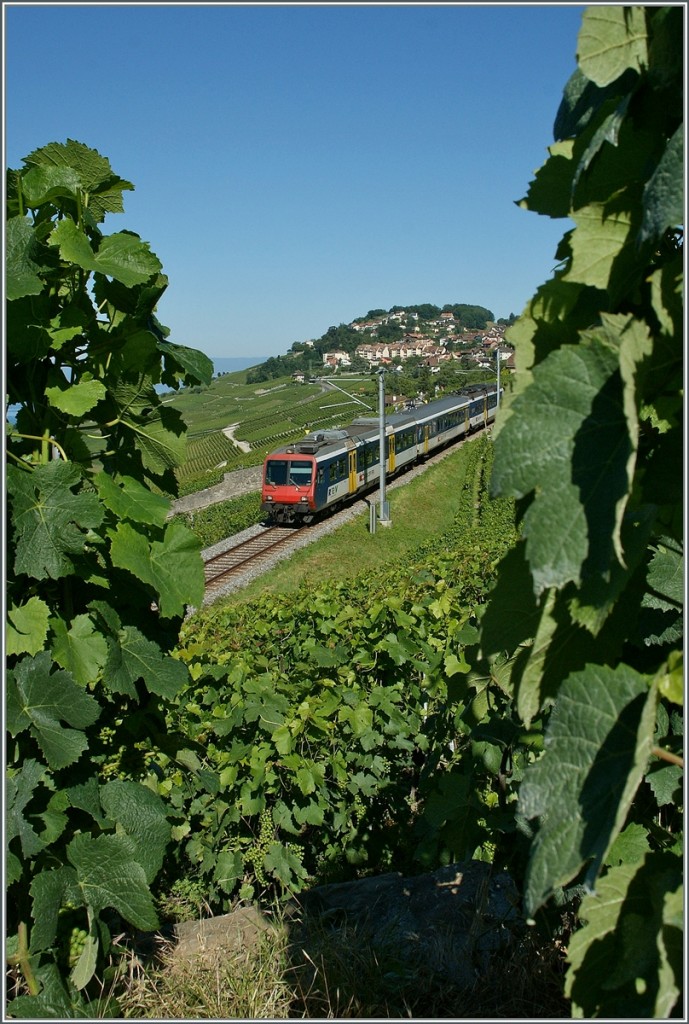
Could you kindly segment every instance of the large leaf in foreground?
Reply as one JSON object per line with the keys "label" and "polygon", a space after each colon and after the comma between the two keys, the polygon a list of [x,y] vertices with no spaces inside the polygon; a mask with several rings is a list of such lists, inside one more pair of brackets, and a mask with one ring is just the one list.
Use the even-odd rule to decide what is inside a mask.
{"label": "large leaf in foreground", "polygon": [[625,503],[629,486],[629,465],[633,446],[625,416],[616,353],[607,345],[593,338],[588,345],[566,346],[550,355],[533,370],[533,383],[513,402],[511,415],[497,438],[492,481],[493,491],[519,498],[536,493],[524,519],[523,529],[536,595],[548,587],[560,588],[570,581],[580,582],[583,574],[607,575],[615,557],[620,509]]}
{"label": "large leaf in foreground", "polygon": [[[77,761],[87,744],[86,738],[81,730],[96,721],[101,709],[96,699],[76,685],[68,672],[60,671],[50,674],[52,660],[48,652],[41,652],[36,658],[23,658],[8,675],[7,704],[7,726],[11,735],[16,736],[30,728],[52,769],[62,768]],[[63,721],[73,728],[64,727]]]}
{"label": "large leaf in foreground", "polygon": [[139,783],[123,780],[114,780],[103,787],[101,794],[102,805],[109,817],[116,822],[133,841],[137,852],[137,859],[143,868],[148,882],[152,882],[163,863],[164,853],[171,834],[171,826],[166,817],[166,811],[161,799],[149,789]]}
{"label": "large leaf in foreground", "polygon": [[615,669],[592,664],[583,671],[573,674],[563,683],[547,730],[544,756],[527,770],[519,795],[519,809],[527,819],[540,818],[539,827],[531,852],[527,877],[526,903],[529,913],[534,913],[558,887],[568,884],[585,868],[584,882],[592,889],[606,853],[622,828],[628,809],[646,769],[653,741],[656,695],[645,677],[624,664]]}
{"label": "large leaf in foreground", "polygon": [[682,861],[680,856],[666,853],[647,855],[643,861],[613,867],[600,881],[596,893],[585,897],[580,908],[580,916],[584,924],[572,936],[568,950],[569,970],[566,982],[566,994],[573,1000],[573,1016],[588,1019],[608,1017],[668,1018],[681,992],[684,958],[682,954],[683,904],[681,879]]}
{"label": "large leaf in foreground", "polygon": [[39,274],[42,268],[36,261],[37,255],[37,246],[34,230],[27,218],[18,216],[8,219],[6,229],[6,298],[11,301],[30,295],[38,295],[42,290],[42,282]]}
{"label": "large leaf in foreground", "polygon": [[648,63],[646,18],[643,7],[603,5],[593,5],[584,11],[581,28],[579,33],[577,50],[580,68],[587,77],[602,88],[617,80],[628,68],[637,71]]}
{"label": "large leaf in foreground", "polygon": [[128,286],[133,286],[144,283],[161,270],[161,264],[155,255],[150,252],[149,246],[136,235],[124,232],[111,235],[103,239],[97,252],[94,252],[86,235],[73,221],[66,218],[59,222],[50,237],[51,244],[58,246],[62,260],[75,263],[84,270],[91,272],[98,272],[115,279]]}
{"label": "large leaf in foreground", "polygon": [[161,615],[168,617],[185,614],[187,602],[198,608],[202,600],[204,585],[203,563],[200,554],[200,541],[194,533],[179,523],[172,523],[167,528],[162,542],[156,541],[149,543],[146,538],[127,523],[121,523],[112,535],[111,553],[113,564],[130,571],[138,578],[153,586],[158,595]]}
{"label": "large leaf in foreground", "polygon": [[124,475],[114,479],[106,473],[97,474],[94,482],[104,504],[120,518],[160,526],[164,526],[170,507],[170,501],[164,496],[155,493],[134,478]]}
{"label": "large leaf in foreground", "polygon": [[151,380],[142,375],[135,381],[120,379],[112,386],[111,396],[117,408],[116,420],[130,432],[134,443],[141,453],[142,461],[147,468],[155,472],[163,472],[182,463],[186,450],[185,426],[178,411],[157,404]]}
{"label": "large leaf in foreground", "polygon": [[[36,832],[33,822],[28,820],[24,813],[25,809],[33,797],[36,789],[46,778],[46,768],[33,759],[26,759],[17,773],[8,776],[5,789],[5,815],[6,841],[7,847],[13,839],[19,837],[24,857],[31,858],[43,848],[45,843],[42,837]],[[8,882],[14,881],[20,875],[15,872],[19,867],[17,859],[12,853],[8,855]]]}
{"label": "large leaf in foreground", "polygon": [[165,341],[166,342],[158,342],[158,349],[165,358],[166,370],[162,377],[164,382],[174,378],[174,373],[168,373],[168,363],[172,361],[179,366],[194,380],[205,385],[209,385],[213,375],[213,363],[211,359],[200,351]]}
{"label": "large leaf in foreground", "polygon": [[144,931],[151,931],[157,928],[158,921],[146,880],[144,869],[138,860],[136,844],[130,837],[123,835],[103,835],[93,838],[85,833],[75,837],[67,849],[67,856],[77,872],[77,881],[82,891],[85,901],[96,913],[109,907],[116,909],[127,922]]}
{"label": "large leaf in foreground", "polygon": [[188,670],[183,663],[165,654],[157,644],[149,640],[132,625],[118,631],[116,640],[112,640],[103,675],[105,684],[112,690],[132,697],[136,696],[136,682],[142,678],[148,691],[172,699],[188,679]]}
{"label": "large leaf in foreground", "polygon": [[8,492],[12,501],[16,535],[15,573],[24,573],[34,579],[57,578],[74,573],[74,566],[70,555],[83,552],[86,544],[85,529],[98,527],[103,518],[103,508],[95,494],[73,492],[72,488],[82,482],[79,472],[72,464],[59,460],[37,466],[29,472],[10,466],[7,470]]}

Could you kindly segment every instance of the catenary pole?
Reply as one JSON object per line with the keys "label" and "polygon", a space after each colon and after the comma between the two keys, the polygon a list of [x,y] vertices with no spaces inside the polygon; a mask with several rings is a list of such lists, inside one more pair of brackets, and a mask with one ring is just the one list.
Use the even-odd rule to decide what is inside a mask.
{"label": "catenary pole", "polygon": [[385,416],[385,385],[384,380],[385,370],[381,367],[378,371],[379,381],[379,462],[380,484],[379,521],[381,525],[390,525],[389,505],[386,499],[385,442],[386,431]]}

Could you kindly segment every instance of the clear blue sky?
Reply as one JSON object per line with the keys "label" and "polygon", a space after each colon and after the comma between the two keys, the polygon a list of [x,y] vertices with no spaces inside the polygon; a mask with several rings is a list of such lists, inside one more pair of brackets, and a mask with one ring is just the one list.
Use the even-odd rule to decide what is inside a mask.
{"label": "clear blue sky", "polygon": [[70,137],[98,150],[136,190],[125,194],[125,214],[106,218],[105,233],[129,228],[151,244],[171,282],[157,312],[174,340],[218,357],[277,355],[371,309],[428,302],[480,304],[501,318],[518,313],[554,268],[556,244],[570,224],[523,211],[515,205],[544,161],[562,91],[573,70],[583,5],[419,4],[8,4],[3,5],[5,36],[5,163],[15,169],[34,148]]}

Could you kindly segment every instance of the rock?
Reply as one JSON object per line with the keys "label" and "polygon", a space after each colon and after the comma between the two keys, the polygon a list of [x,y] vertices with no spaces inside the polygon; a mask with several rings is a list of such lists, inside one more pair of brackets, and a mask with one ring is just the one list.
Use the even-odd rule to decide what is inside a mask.
{"label": "rock", "polygon": [[462,864],[454,864],[420,876],[403,877],[399,874],[389,874],[357,881],[322,886],[301,894],[297,901],[302,910],[306,941],[315,924],[336,929],[345,925],[352,928],[374,948],[395,948],[400,958],[416,966],[422,961],[428,969],[460,987],[469,987],[487,967],[493,954],[508,947],[523,927],[518,907],[519,897],[512,879],[506,873],[494,874],[490,865],[476,860]]}
{"label": "rock", "polygon": [[253,948],[261,935],[271,930],[273,926],[271,922],[257,907],[249,905],[239,907],[231,913],[220,916],[175,924],[176,953],[181,957],[188,957],[207,952],[211,953],[221,949],[230,953],[244,948]]}
{"label": "rock", "polygon": [[[423,875],[407,877],[393,873],[353,881],[319,886],[298,895],[287,906],[282,927],[286,929],[291,946],[310,952],[328,932],[334,939],[342,931],[343,941],[365,944],[375,951],[394,950],[397,957],[416,969],[421,964],[430,972],[461,988],[470,988],[487,969],[495,954],[505,950],[523,931],[523,920],[518,909],[519,897],[511,877],[505,873],[494,874],[491,865],[476,861],[450,865]],[[177,952],[184,956],[221,949],[251,948],[261,936],[277,925],[256,906],[243,906],[221,917],[176,925]]]}

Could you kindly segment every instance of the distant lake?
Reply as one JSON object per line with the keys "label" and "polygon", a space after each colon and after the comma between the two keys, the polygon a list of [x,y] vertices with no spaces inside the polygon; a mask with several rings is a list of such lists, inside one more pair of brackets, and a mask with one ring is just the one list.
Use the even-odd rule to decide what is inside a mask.
{"label": "distant lake", "polygon": [[268,360],[269,356],[236,357],[230,358],[211,356],[215,374],[237,372],[247,368],[257,366]]}

